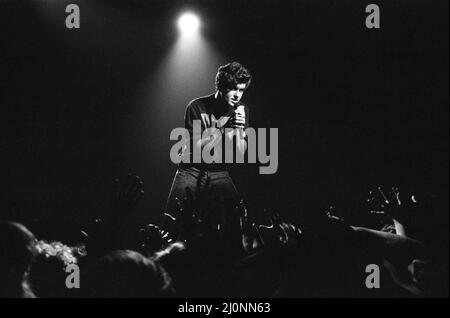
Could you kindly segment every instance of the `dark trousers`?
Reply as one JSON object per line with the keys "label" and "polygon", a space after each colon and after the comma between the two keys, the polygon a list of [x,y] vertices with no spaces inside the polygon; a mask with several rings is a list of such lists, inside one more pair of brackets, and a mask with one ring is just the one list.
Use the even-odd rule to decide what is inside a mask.
{"label": "dark trousers", "polygon": [[[180,212],[177,203],[177,198],[181,203],[186,197],[186,188],[190,189],[195,201],[196,207],[195,211],[202,220],[208,229],[214,229],[228,234],[236,232],[236,226],[239,227],[239,219],[236,213],[235,207],[239,203],[240,197],[230,176],[228,171],[211,171],[201,170],[194,167],[178,168],[173,181],[167,203],[165,212],[175,219],[180,217]],[[174,222],[166,216],[163,221],[163,228],[170,231],[169,223]]]}

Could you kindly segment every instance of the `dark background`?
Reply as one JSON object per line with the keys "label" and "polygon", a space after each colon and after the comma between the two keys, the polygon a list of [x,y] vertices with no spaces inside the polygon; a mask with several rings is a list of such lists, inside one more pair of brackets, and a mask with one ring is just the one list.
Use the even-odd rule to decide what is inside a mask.
{"label": "dark background", "polygon": [[[146,194],[133,218],[136,224],[159,221],[176,167],[169,159],[170,129],[183,125],[184,104],[177,105],[177,112],[160,126],[146,119],[149,115],[164,118],[151,103],[146,104],[144,114],[138,92],[151,74],[156,71],[177,38],[174,19],[185,7],[197,11],[204,21],[203,35],[226,61],[239,60],[253,73],[254,81],[243,99],[251,108],[252,127],[279,127],[279,170],[275,175],[260,176],[255,165],[240,167],[234,172],[235,183],[255,213],[264,207],[279,211],[286,216],[311,212],[308,207],[325,207],[331,204],[351,205],[363,200],[369,189],[379,185],[396,185],[439,196],[448,202],[448,1],[337,1],[325,0],[280,1],[230,0],[208,1],[19,1],[0,0],[0,103],[1,107],[0,150],[2,217],[21,220],[44,238],[69,239],[87,220],[106,214],[113,178],[130,172],[144,178]],[[81,30],[65,29],[65,6],[70,3],[78,3],[81,10]],[[365,7],[372,2],[381,7],[381,29],[367,29]],[[206,93],[211,91],[215,74],[211,74],[211,87],[205,87]],[[448,233],[448,222],[442,225]]]}

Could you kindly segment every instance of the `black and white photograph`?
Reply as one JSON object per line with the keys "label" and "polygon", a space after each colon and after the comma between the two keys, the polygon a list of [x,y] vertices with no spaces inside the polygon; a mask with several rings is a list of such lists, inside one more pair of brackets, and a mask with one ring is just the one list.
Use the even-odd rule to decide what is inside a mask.
{"label": "black and white photograph", "polygon": [[245,313],[277,313],[279,299],[288,299],[291,305],[301,298],[449,298],[449,1],[441,0],[0,0],[0,298],[162,298],[170,313],[224,314]]}

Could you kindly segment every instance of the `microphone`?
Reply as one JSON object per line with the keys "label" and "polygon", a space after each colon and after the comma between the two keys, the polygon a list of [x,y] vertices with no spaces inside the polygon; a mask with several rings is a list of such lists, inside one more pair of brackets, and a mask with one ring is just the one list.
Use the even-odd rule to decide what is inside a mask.
{"label": "microphone", "polygon": [[241,104],[236,106],[235,105],[235,110],[242,112],[245,112],[245,106]]}

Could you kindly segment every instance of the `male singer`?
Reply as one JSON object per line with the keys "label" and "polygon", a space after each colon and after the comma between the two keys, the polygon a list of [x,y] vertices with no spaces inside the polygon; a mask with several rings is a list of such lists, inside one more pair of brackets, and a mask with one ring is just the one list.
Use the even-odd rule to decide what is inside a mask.
{"label": "male singer", "polygon": [[[185,114],[185,126],[190,136],[190,147],[185,147],[180,155],[185,158],[190,158],[189,163],[181,162],[174,178],[166,206],[166,213],[176,219],[177,213],[177,197],[180,202],[186,197],[186,188],[190,189],[193,194],[198,193],[207,194],[206,203],[210,208],[207,215],[202,215],[203,220],[210,226],[220,230],[230,229],[237,218],[231,217],[232,209],[240,200],[237,190],[228,172],[228,165],[223,161],[219,162],[207,163],[202,158],[200,163],[191,159],[195,146],[198,154],[207,145],[212,142],[219,142],[223,145],[227,138],[233,146],[233,138],[235,138],[235,146],[236,152],[243,156],[247,147],[247,143],[244,130],[248,125],[249,111],[247,107],[241,103],[244,92],[249,87],[252,77],[247,69],[237,62],[231,62],[218,68],[215,80],[216,92],[208,96],[195,99],[188,104]],[[217,128],[212,135],[205,137],[192,135],[195,130],[192,125],[201,123],[201,132],[209,128]],[[209,177],[210,183],[208,189],[205,189],[206,181]],[[164,223],[168,221],[166,216]]]}

